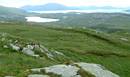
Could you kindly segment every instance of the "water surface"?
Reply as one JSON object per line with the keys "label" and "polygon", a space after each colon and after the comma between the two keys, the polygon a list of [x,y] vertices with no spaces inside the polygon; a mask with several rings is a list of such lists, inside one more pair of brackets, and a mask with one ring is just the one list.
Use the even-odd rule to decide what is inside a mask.
{"label": "water surface", "polygon": [[48,22],[55,22],[60,20],[58,19],[47,18],[35,17],[25,17],[27,20],[27,22],[45,22],[43,23]]}

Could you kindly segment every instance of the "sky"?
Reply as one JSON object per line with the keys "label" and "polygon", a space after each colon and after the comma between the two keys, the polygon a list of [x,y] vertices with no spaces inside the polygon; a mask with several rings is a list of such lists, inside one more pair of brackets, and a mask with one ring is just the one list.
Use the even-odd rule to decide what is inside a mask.
{"label": "sky", "polygon": [[67,6],[100,6],[98,7],[102,6],[106,6],[121,7],[130,7],[130,0],[0,0],[0,5],[10,7],[17,7],[17,8],[27,5],[40,5],[50,3],[58,3],[63,4]]}

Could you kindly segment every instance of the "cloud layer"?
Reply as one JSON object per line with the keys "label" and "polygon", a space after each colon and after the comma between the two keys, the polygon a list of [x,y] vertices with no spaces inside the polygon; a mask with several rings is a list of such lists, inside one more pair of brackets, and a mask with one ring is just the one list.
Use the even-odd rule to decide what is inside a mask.
{"label": "cloud layer", "polygon": [[69,6],[106,6],[121,7],[130,7],[129,2],[130,4],[130,0],[0,0],[0,5],[11,7],[20,7],[26,5],[39,5],[49,3],[59,3]]}

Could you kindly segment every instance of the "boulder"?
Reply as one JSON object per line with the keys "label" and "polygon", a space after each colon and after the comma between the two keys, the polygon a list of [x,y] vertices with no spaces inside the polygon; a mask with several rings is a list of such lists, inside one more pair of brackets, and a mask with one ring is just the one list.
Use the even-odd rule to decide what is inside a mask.
{"label": "boulder", "polygon": [[22,52],[25,54],[32,56],[35,56],[34,50],[33,52],[30,48],[23,48]]}
{"label": "boulder", "polygon": [[56,66],[45,67],[44,69],[46,73],[53,73],[59,75],[61,75],[63,77],[79,77],[81,76],[77,74],[77,73],[80,68],[75,67],[77,66],[67,65],[54,65]]}
{"label": "boulder", "polygon": [[113,73],[110,71],[106,69],[104,69],[106,68],[98,64],[88,63],[75,63],[78,65],[86,71],[90,72],[91,73],[97,77],[120,77],[118,75]]}
{"label": "boulder", "polygon": [[[87,73],[86,76],[90,76],[89,75],[92,77],[120,77],[120,76],[114,73],[113,73],[110,71],[106,69],[104,69],[106,68],[98,64],[88,63],[81,62],[79,63],[74,63],[67,65],[62,64],[58,65],[51,66],[42,68],[31,69],[32,72],[35,73],[40,73],[49,74],[47,75],[52,74],[57,75],[63,77],[80,77],[83,75],[81,73]],[[79,71],[81,71],[81,72],[80,74]],[[85,72],[82,72],[83,71]]]}
{"label": "boulder", "polygon": [[20,49],[20,47],[13,44],[10,44],[10,47],[14,50],[19,51]]}

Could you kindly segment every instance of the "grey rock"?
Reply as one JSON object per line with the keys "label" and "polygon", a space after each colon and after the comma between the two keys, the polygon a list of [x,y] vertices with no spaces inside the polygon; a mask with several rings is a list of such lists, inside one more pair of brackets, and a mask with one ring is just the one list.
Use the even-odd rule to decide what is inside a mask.
{"label": "grey rock", "polygon": [[16,77],[14,76],[4,76],[7,77]]}
{"label": "grey rock", "polygon": [[6,45],[4,45],[3,48],[8,48],[8,46]]}
{"label": "grey rock", "polygon": [[58,55],[66,56],[62,53],[57,51],[54,52]]}
{"label": "grey rock", "polygon": [[54,66],[46,67],[44,68],[46,73],[55,73],[53,74],[61,75],[63,77],[79,77],[81,76],[77,75],[77,73],[79,69],[80,68],[75,67],[77,66],[65,65],[56,65]]}
{"label": "grey rock", "polygon": [[[82,77],[77,73],[80,69],[81,67],[83,70],[92,74],[96,77],[120,77],[120,76],[116,74],[111,72],[111,71],[108,70],[104,67],[98,64],[88,63],[81,62],[79,63],[75,63],[71,65],[63,65],[65,64],[56,65],[48,67],[41,68],[31,69],[31,71],[40,73],[42,69],[43,71],[44,69],[45,73],[53,73],[59,75],[61,75],[63,77]],[[78,64],[78,68],[77,66]]]}
{"label": "grey rock", "polygon": [[1,38],[1,41],[5,41],[6,40],[3,36],[3,38]]}
{"label": "grey rock", "polygon": [[22,52],[25,54],[32,56],[36,55],[35,54],[34,51],[30,50],[32,49],[27,48],[23,48]]}
{"label": "grey rock", "polygon": [[39,48],[41,52],[45,54],[46,56],[47,54],[47,57],[53,60],[53,56],[54,57],[50,51],[45,47],[42,45],[40,45],[40,48]]}
{"label": "grey rock", "polygon": [[36,69],[31,69],[31,72],[36,73],[40,73],[42,68],[34,68]]}
{"label": "grey rock", "polygon": [[51,53],[47,53],[45,54],[49,57],[47,58],[54,59],[53,57],[54,57]]}
{"label": "grey rock", "polygon": [[50,77],[48,75],[44,75],[36,74],[30,74],[32,75],[28,75],[28,77]]}
{"label": "grey rock", "polygon": [[43,52],[47,52],[48,54],[49,50],[45,47],[46,46],[40,45],[40,48],[44,49],[43,50]]}
{"label": "grey rock", "polygon": [[18,40],[15,40],[14,43],[18,43]]}
{"label": "grey rock", "polygon": [[119,38],[123,41],[130,41],[128,39],[124,38]]}
{"label": "grey rock", "polygon": [[21,48],[13,44],[10,44],[10,47],[14,50],[19,51],[20,49]]}
{"label": "grey rock", "polygon": [[32,56],[37,58],[41,56],[38,55],[32,55]]}
{"label": "grey rock", "polygon": [[118,75],[111,72],[112,71],[107,70],[102,66],[98,64],[86,63],[75,63],[77,64],[85,70],[91,73],[97,77],[120,77]]}
{"label": "grey rock", "polygon": [[32,45],[27,45],[27,48],[33,50],[34,48],[34,46]]}

